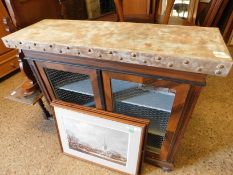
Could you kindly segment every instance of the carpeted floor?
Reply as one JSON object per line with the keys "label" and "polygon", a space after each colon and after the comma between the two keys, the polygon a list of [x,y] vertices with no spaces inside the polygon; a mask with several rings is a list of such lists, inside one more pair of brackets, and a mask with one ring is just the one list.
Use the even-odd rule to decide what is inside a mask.
{"label": "carpeted floor", "polygon": [[[4,98],[11,90],[18,86],[22,80],[22,74],[18,73],[5,80],[0,82],[0,174],[18,174],[22,175],[27,174],[34,174],[38,175],[42,174],[77,175],[105,175],[109,174],[114,175],[118,173],[106,169],[98,166],[63,155],[61,151],[53,121],[45,121],[38,105],[30,106],[9,100]],[[229,175],[233,175],[233,87],[233,70],[227,78],[209,77],[207,81],[207,86],[203,90],[196,107],[184,138],[176,156],[175,168],[173,172],[168,173],[164,172],[159,168],[146,164],[144,166],[143,175],[161,175],[165,174],[174,175],[212,175],[216,174]]]}

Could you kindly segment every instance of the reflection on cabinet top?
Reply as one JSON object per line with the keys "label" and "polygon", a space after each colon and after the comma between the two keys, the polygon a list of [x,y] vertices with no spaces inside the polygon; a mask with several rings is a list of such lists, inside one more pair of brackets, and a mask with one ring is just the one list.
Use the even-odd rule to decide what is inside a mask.
{"label": "reflection on cabinet top", "polygon": [[79,56],[114,61],[171,69],[198,73],[215,75],[226,76],[231,68],[232,64],[232,59],[230,55],[219,31],[217,28],[208,28],[192,26],[178,26],[149,24],[123,23],[96,21],[47,20],[42,21],[3,38],[3,40],[7,47],[14,48],[16,47],[20,49]]}

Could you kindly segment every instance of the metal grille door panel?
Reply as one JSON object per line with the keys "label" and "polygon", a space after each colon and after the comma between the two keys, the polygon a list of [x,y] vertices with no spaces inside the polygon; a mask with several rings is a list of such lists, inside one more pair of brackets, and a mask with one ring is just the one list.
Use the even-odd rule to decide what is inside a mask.
{"label": "metal grille door panel", "polygon": [[74,103],[81,105],[89,106],[91,107],[95,107],[94,97],[90,80],[89,75],[82,74],[78,73],[68,72],[57,70],[46,68],[44,68],[45,72],[52,87],[53,87],[54,93],[57,99],[67,102]]}

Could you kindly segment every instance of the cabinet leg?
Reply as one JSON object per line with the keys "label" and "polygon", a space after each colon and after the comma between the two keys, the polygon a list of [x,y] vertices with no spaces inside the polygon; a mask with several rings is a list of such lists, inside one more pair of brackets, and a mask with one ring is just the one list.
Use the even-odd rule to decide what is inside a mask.
{"label": "cabinet leg", "polygon": [[29,66],[28,62],[23,58],[25,57],[23,52],[20,49],[18,57],[19,64],[21,71],[25,76],[26,77],[26,81],[24,83],[21,87],[21,92],[23,96],[29,96],[31,95],[39,89],[38,85]]}
{"label": "cabinet leg", "polygon": [[[39,87],[34,76],[32,71],[27,61],[27,60],[23,59],[25,58],[24,53],[20,49],[18,59],[21,71],[24,75],[25,75],[26,79],[25,83],[21,86],[21,92],[23,96],[29,96],[36,92],[39,88]],[[41,98],[38,101],[38,103],[41,108],[43,112],[44,119],[48,120],[52,118],[52,116],[45,107],[45,106]]]}
{"label": "cabinet leg", "polygon": [[43,116],[45,120],[49,120],[53,117],[52,116],[48,111],[45,106],[41,98],[38,100],[38,103],[40,106],[43,112]]}

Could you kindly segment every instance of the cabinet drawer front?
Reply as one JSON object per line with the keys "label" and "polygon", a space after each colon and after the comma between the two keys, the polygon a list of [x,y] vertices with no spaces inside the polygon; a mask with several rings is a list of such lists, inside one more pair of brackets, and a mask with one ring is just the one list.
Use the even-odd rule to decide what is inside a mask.
{"label": "cabinet drawer front", "polygon": [[8,59],[1,62],[0,65],[0,78],[2,78],[2,77],[19,68],[19,64],[16,56],[15,54],[9,58]]}

